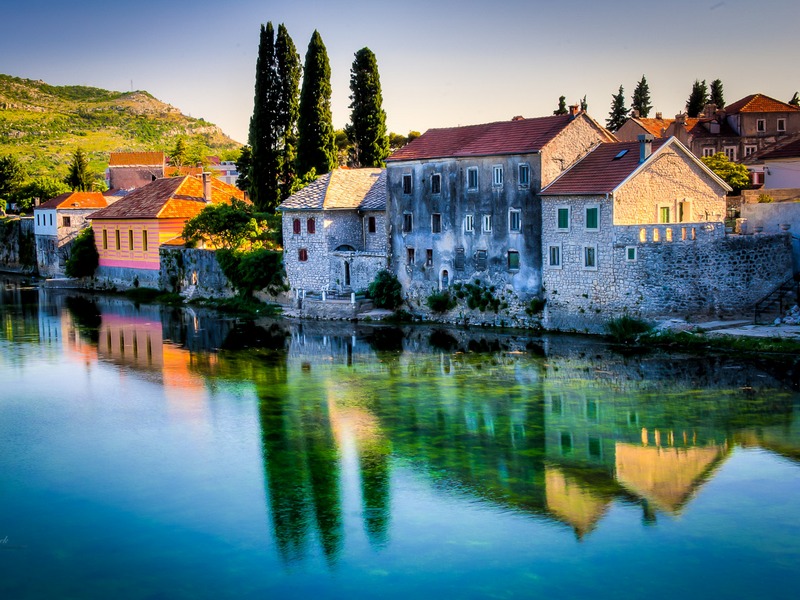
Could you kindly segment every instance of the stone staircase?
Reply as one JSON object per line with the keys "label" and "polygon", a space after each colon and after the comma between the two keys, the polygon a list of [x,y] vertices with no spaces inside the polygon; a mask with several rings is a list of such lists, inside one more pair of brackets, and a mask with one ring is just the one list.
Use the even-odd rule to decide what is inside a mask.
{"label": "stone staircase", "polygon": [[753,324],[762,324],[770,322],[775,318],[783,316],[787,310],[800,301],[800,281],[797,276],[792,276],[762,298],[755,304],[754,309]]}

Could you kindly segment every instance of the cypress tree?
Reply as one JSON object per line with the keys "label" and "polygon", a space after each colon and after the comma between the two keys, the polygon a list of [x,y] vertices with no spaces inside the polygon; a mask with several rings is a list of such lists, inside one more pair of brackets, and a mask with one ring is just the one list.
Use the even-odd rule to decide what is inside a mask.
{"label": "cypress tree", "polygon": [[297,127],[299,108],[299,89],[301,72],[300,57],[293,42],[285,27],[282,23],[278,28],[276,43],[276,65],[278,77],[280,84],[278,111],[279,115],[278,125],[280,137],[281,152],[280,161],[280,198],[285,200],[293,191],[297,175],[296,171],[297,139]]}
{"label": "cypress tree", "polygon": [[687,115],[692,118],[697,118],[702,112],[704,107],[709,101],[707,85],[705,79],[701,82],[696,80],[693,85],[691,93],[686,104]]}
{"label": "cypress tree", "polygon": [[334,129],[332,124],[331,101],[330,67],[326,49],[319,33],[315,30],[309,43],[305,60],[300,98],[298,124],[297,173],[302,177],[314,169],[318,176],[330,171],[337,165]]}
{"label": "cypress tree", "polygon": [[251,118],[248,143],[251,148],[251,161],[249,177],[250,186],[249,191],[251,199],[260,210],[273,210],[278,202],[279,155],[276,128],[278,109],[278,95],[279,89],[275,59],[274,29],[269,21],[266,26],[261,26],[255,85],[254,110]]}
{"label": "cypress tree", "polygon": [[623,87],[620,84],[618,93],[612,96],[611,110],[610,110],[608,119],[606,121],[606,127],[613,132],[618,130],[623,125],[627,119],[628,110],[625,106],[625,99]]}
{"label": "cypress tree", "polygon": [[373,52],[366,47],[356,52],[351,69],[350,83],[351,95],[351,122],[346,129],[346,135],[354,146],[356,166],[364,167],[382,167],[389,152],[389,143],[386,127],[386,114],[382,107],[382,96],[377,61]]}
{"label": "cypress tree", "polygon": [[715,79],[710,85],[710,102],[716,105],[717,109],[721,109],[725,107],[725,103],[723,91],[723,85],[720,79]]}
{"label": "cypress tree", "polygon": [[580,102],[580,110],[584,112],[588,111],[588,106],[587,97],[588,96],[584,95]]}
{"label": "cypress tree", "polygon": [[552,113],[555,115],[564,115],[568,113],[565,102],[565,96],[561,95],[559,98],[558,108]]}
{"label": "cypress tree", "polygon": [[649,87],[644,74],[635,89],[632,98],[632,104],[631,108],[638,111],[640,117],[647,118],[653,105],[650,105],[650,98]]}
{"label": "cypress tree", "polygon": [[239,157],[235,162],[239,174],[236,181],[236,187],[243,191],[250,191],[250,176],[252,160],[251,149],[249,146],[245,145],[242,149]]}
{"label": "cypress tree", "polygon": [[73,155],[72,161],[69,167],[68,174],[64,182],[74,191],[91,191],[93,187],[92,182],[92,175],[89,170],[88,160],[84,152],[79,147]]}
{"label": "cypress tree", "polygon": [[793,106],[800,106],[800,94],[799,92],[795,92],[792,98],[789,100],[788,104],[792,105]]}

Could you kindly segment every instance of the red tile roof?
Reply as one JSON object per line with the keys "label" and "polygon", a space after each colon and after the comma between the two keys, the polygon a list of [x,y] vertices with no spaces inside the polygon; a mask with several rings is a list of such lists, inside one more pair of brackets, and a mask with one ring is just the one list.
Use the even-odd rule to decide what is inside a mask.
{"label": "red tile roof", "polygon": [[644,118],[641,117],[632,119],[638,123],[649,133],[656,137],[664,137],[663,132],[668,126],[674,122],[674,119]]}
{"label": "red tile roof", "polygon": [[164,177],[173,177],[187,175],[201,175],[203,171],[203,167],[181,166],[166,166],[164,170]]}
{"label": "red tile roof", "polygon": [[727,105],[724,109],[727,115],[737,114],[742,112],[747,113],[791,112],[795,112],[800,111],[800,107],[796,107],[764,95],[757,93],[745,97],[731,104]]}
{"label": "red tile roof", "polygon": [[[629,142],[602,143],[572,167],[566,171],[542,191],[540,195],[589,195],[611,193],[640,166],[640,142]],[[673,138],[655,138],[652,143],[653,153]]]}
{"label": "red tile roof", "polygon": [[428,130],[424,134],[390,156],[386,162],[406,160],[414,160],[453,157],[485,156],[529,153],[539,151],[569,124],[575,117],[568,115],[553,116],[497,122],[485,124]]}
{"label": "red tile roof", "polygon": [[98,192],[67,192],[49,200],[39,205],[36,209],[72,209],[76,210],[80,209],[103,208],[109,205],[102,193]]}
{"label": "red tile roof", "polygon": [[162,152],[111,152],[109,160],[109,166],[161,166],[165,164],[165,154]]}

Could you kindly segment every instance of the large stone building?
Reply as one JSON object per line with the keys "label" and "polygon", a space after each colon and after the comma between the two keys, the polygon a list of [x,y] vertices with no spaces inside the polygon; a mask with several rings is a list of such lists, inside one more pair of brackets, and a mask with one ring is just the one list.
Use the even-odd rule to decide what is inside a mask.
{"label": "large stone building", "polygon": [[479,278],[487,284],[525,296],[541,293],[541,211],[537,192],[599,143],[615,139],[607,131],[575,106],[570,114],[528,119],[518,118],[503,122],[430,130],[387,159],[387,194],[391,264],[407,295],[418,300],[455,282]]}
{"label": "large stone building", "polygon": [[376,168],[359,169],[338,169],[324,175],[283,202],[278,208],[282,215],[284,261],[290,287],[295,291],[348,293],[365,289],[380,270],[387,268],[386,189],[386,172]]}
{"label": "large stone building", "polygon": [[167,166],[166,155],[162,152],[111,152],[109,159],[109,166],[106,172],[106,182],[110,190],[130,190],[139,188],[165,176],[165,170]]}

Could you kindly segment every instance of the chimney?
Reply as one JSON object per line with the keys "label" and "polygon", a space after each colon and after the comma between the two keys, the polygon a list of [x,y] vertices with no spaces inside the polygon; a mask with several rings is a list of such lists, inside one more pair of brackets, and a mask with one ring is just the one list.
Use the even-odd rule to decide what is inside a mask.
{"label": "chimney", "polygon": [[686,120],[687,116],[686,113],[680,113],[675,116],[675,125],[678,126],[684,126],[684,128],[686,124]]}
{"label": "chimney", "polygon": [[641,134],[637,136],[640,146],[640,157],[639,164],[643,163],[652,153],[652,142],[654,138],[651,134]]}
{"label": "chimney", "polygon": [[705,118],[714,118],[717,108],[716,104],[712,103],[709,103],[704,106],[704,114]]}
{"label": "chimney", "polygon": [[656,112],[655,118],[658,120],[663,120],[662,112]]}
{"label": "chimney", "polygon": [[574,117],[578,115],[580,111],[579,109],[579,105],[577,104],[572,104],[574,105],[569,105],[569,115],[574,118]]}
{"label": "chimney", "polygon": [[212,192],[211,181],[209,172],[202,172],[203,193],[203,197],[205,202],[209,204],[212,202]]}
{"label": "chimney", "polygon": [[640,114],[639,110],[634,108],[634,109],[631,110],[631,118],[640,118]]}
{"label": "chimney", "polygon": [[510,120],[515,121],[519,121],[524,120],[524,117],[522,115],[519,115],[515,116]]}

